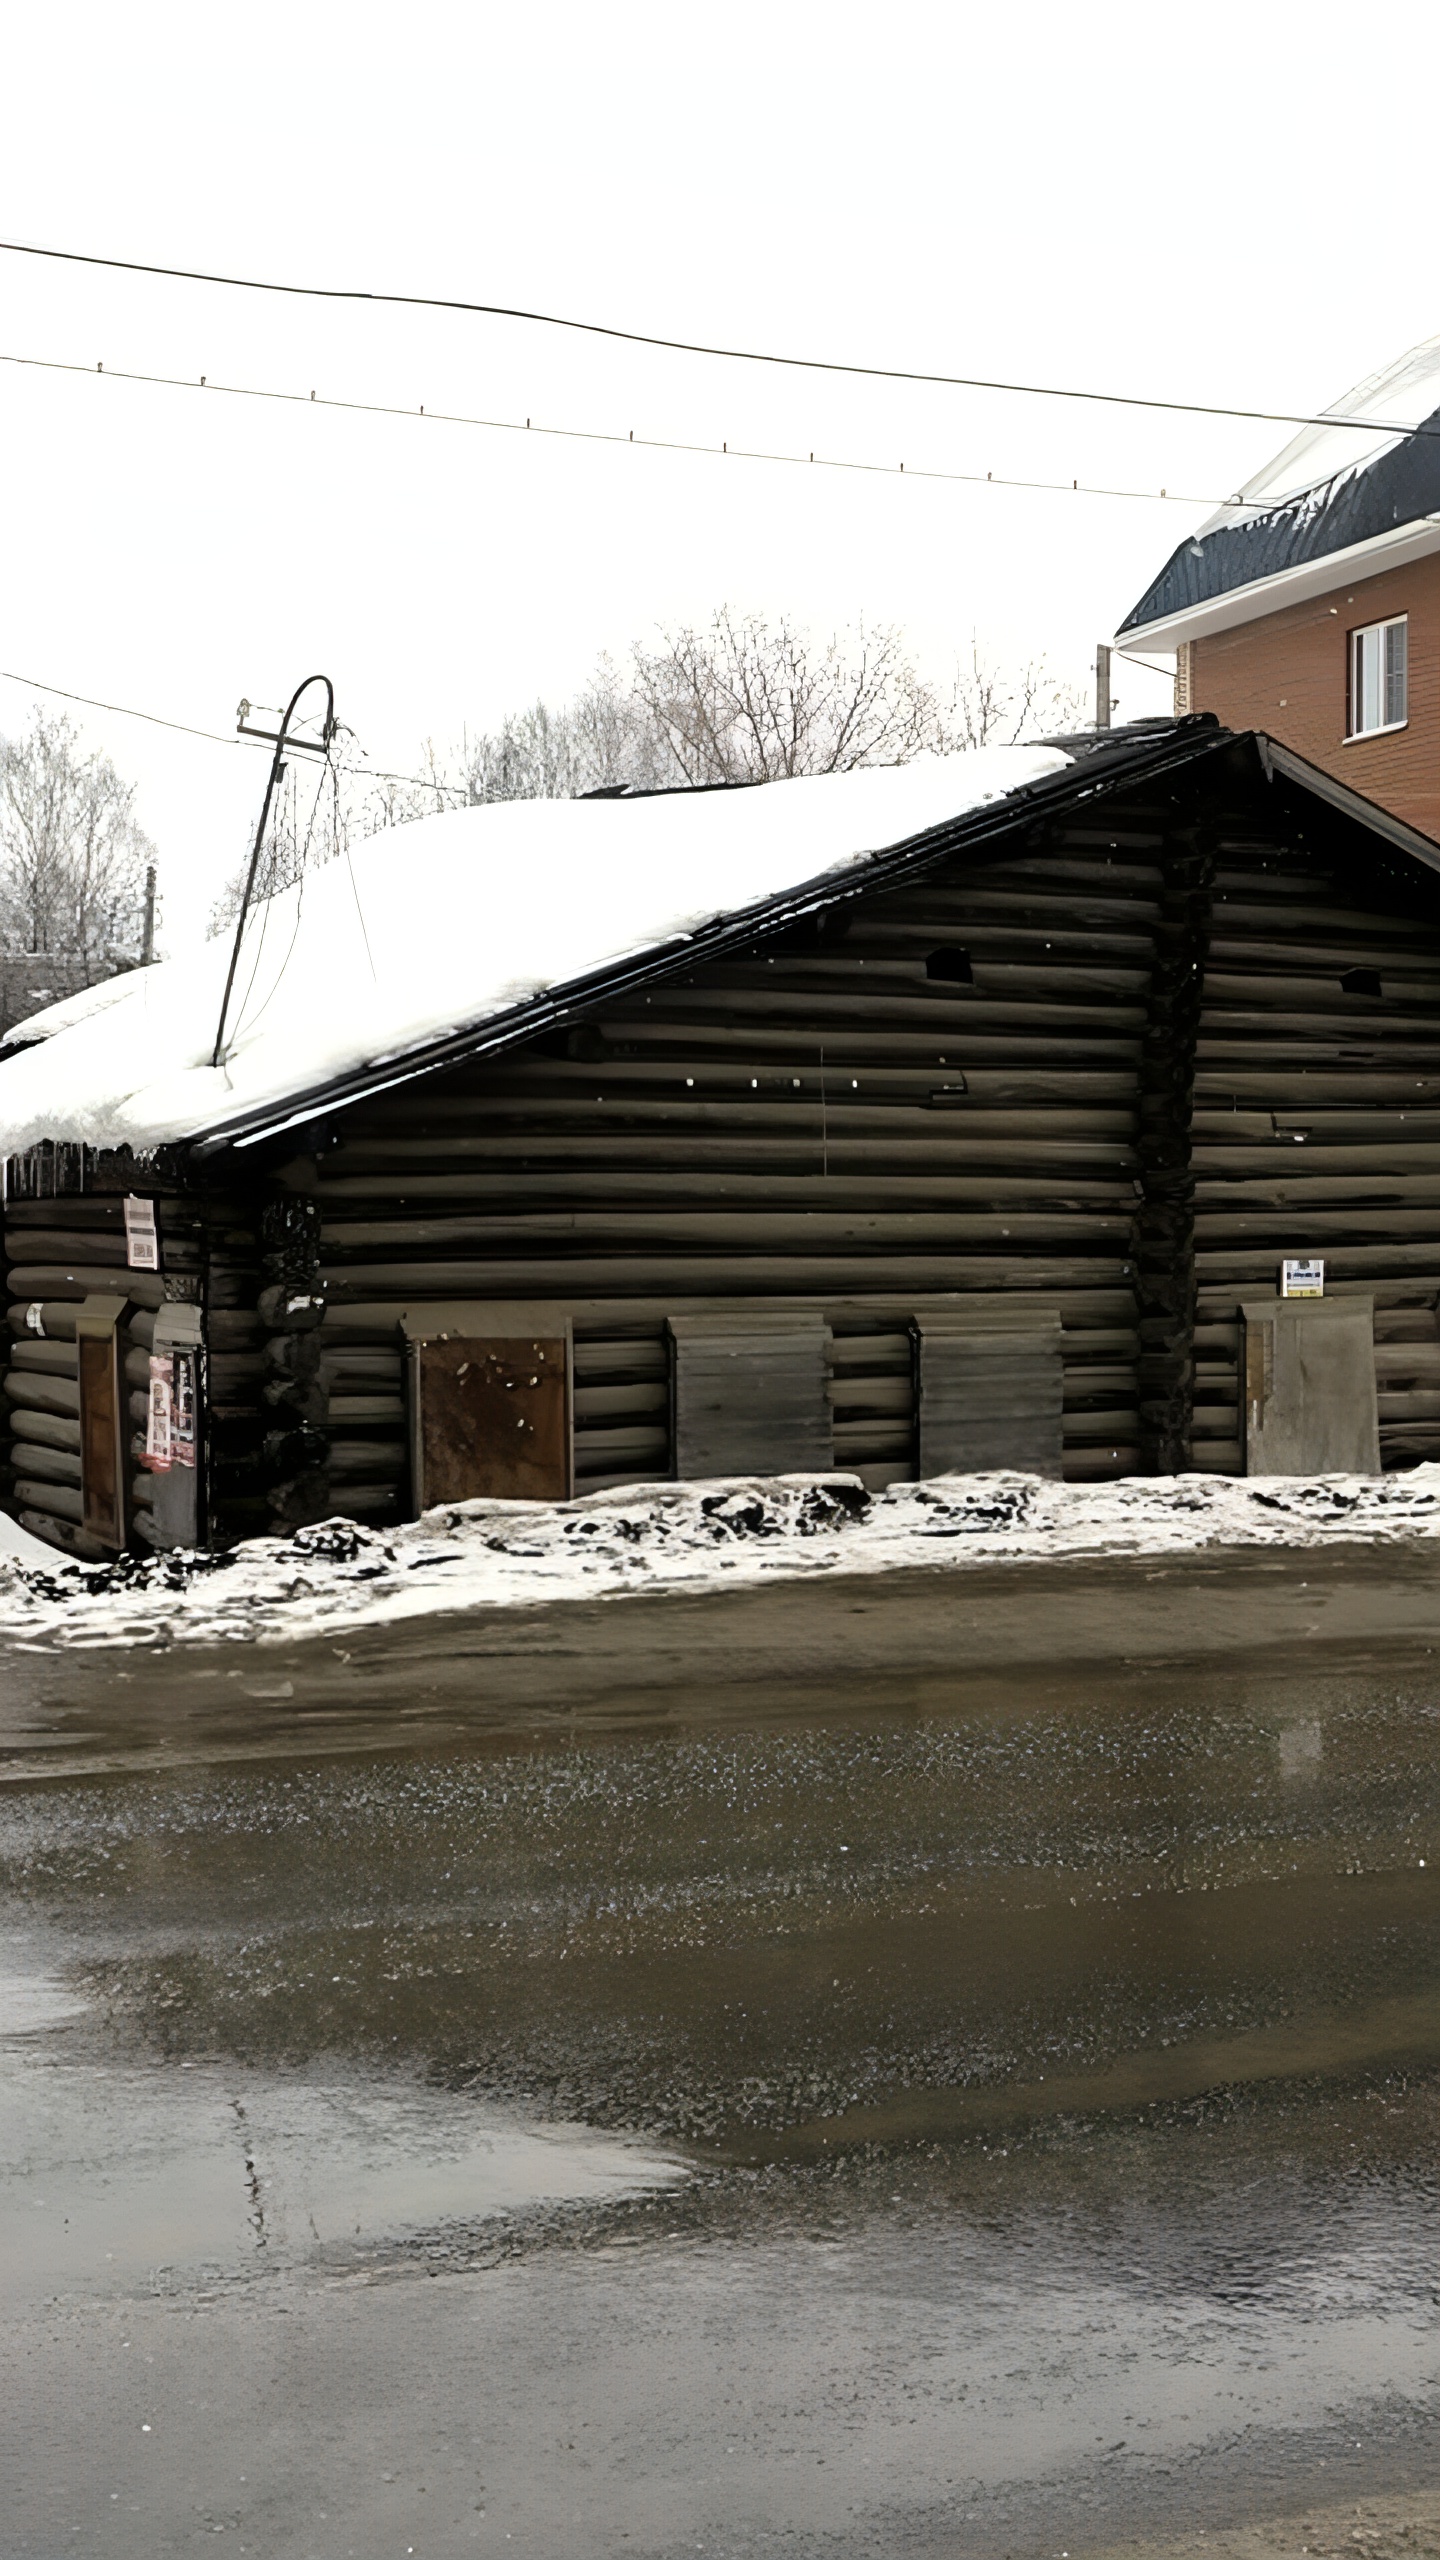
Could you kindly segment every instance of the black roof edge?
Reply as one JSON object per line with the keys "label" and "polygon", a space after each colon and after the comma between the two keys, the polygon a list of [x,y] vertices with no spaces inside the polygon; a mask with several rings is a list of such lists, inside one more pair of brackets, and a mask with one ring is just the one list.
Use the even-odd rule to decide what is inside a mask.
{"label": "black roof edge", "polygon": [[600,970],[480,1023],[353,1071],[279,1102],[269,1103],[175,1145],[198,1161],[228,1148],[254,1145],[463,1061],[502,1052],[684,969],[874,892],[902,875],[922,872],[966,849],[982,850],[989,842],[1124,783],[1159,778],[1255,733],[1228,731],[1212,713],[1193,713],[1129,740],[1124,731],[1094,733],[1099,743],[1076,756],[1072,766],[887,848],[838,877],[829,873],[671,942]]}
{"label": "black roof edge", "polygon": [[1139,639],[1155,624],[1294,570],[1308,567],[1436,515],[1440,501],[1440,409],[1391,444],[1263,507],[1249,507],[1241,498],[1230,501],[1230,518],[1184,538],[1116,630],[1116,640]]}
{"label": "black roof edge", "polygon": [[1254,732],[1255,743],[1268,781],[1277,778],[1294,783],[1431,870],[1440,873],[1440,844],[1264,733]]}

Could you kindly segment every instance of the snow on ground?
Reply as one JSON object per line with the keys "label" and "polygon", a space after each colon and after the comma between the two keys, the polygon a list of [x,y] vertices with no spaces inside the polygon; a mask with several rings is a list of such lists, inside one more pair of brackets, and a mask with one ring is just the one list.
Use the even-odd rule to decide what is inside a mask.
{"label": "snow on ground", "polygon": [[963,1572],[970,1566],[1101,1556],[1177,1555],[1213,1547],[1305,1550],[1345,1542],[1440,1541],[1440,1464],[1384,1478],[1229,1479],[1206,1474],[1070,1487],[1015,1473],[941,1478],[868,1496],[855,1478],[840,1475],[635,1486],[552,1506],[481,1500],[443,1508],[399,1529],[376,1531],[339,1518],[282,1538],[252,1540],[227,1556],[177,1555],[96,1568],[0,1553],[0,1639],[52,1646],[296,1643],[305,1637],[452,1612],[617,1598],[635,1592],[699,1592],[772,1581],[919,1567]]}
{"label": "snow on ground", "polygon": [[143,1149],[217,1127],[247,1111],[306,1094],[331,1077],[395,1058],[427,1040],[502,1017],[515,1007],[636,955],[678,945],[714,920],[744,914],[1067,769],[1071,759],[1057,748],[1015,745],[733,790],[684,792],[631,801],[520,801],[450,811],[373,837],[257,908],[246,929],[221,1068],[210,1065],[232,942],[228,935],[64,1001],[16,1026],[21,1047],[0,1061],[0,1158],[47,1138]]}
{"label": "snow on ground", "polygon": [[[26,1530],[10,1515],[0,1512],[0,1559],[18,1558],[46,1570],[54,1569],[55,1551]],[[0,1594],[4,1593],[3,1561],[0,1561]]]}

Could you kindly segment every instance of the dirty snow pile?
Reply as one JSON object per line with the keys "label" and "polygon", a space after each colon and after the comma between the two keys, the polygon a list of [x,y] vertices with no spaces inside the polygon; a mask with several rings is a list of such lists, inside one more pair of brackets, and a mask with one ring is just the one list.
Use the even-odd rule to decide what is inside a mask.
{"label": "dirty snow pile", "polygon": [[683,949],[697,930],[837,876],[940,825],[1067,770],[1071,759],[1059,748],[1017,745],[725,791],[669,794],[632,801],[513,801],[451,811],[376,836],[258,906],[247,925],[221,1067],[211,1065],[231,944],[227,934],[154,966],[115,977],[24,1020],[15,1054],[0,1058],[0,1157],[47,1138],[148,1149],[311,1092],[330,1078],[394,1060],[419,1044],[482,1024],[641,954]]}
{"label": "dirty snow pile", "polygon": [[1206,1474],[1071,1487],[1016,1473],[948,1477],[871,1494],[846,1475],[635,1486],[552,1505],[479,1500],[435,1510],[413,1524],[380,1532],[340,1518],[215,1556],[187,1552],[96,1567],[0,1552],[0,1635],[24,1646],[296,1643],[310,1636],[475,1609],[517,1609],[646,1593],[710,1591],[778,1580],[1129,1555],[1176,1555],[1213,1547],[1311,1549],[1329,1544],[1440,1540],[1440,1465],[1423,1465],[1389,1478],[1229,1479]]}

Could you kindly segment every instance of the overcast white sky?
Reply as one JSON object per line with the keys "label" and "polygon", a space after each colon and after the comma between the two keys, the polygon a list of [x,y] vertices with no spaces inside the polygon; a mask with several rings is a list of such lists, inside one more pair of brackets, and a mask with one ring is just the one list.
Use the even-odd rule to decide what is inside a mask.
{"label": "overcast white sky", "polygon": [[[1359,44],[1353,10],[1261,0],[1205,8],[779,5],[325,6],[253,11],[4,1],[0,236],[173,264],[520,304],[688,338],[938,370],[1309,411],[1440,324],[1432,245],[1437,12],[1400,0]],[[1288,430],[1000,396],[857,383],[657,353],[478,317],[344,309],[0,257],[0,353],[299,391],[296,408],[0,364],[4,464],[0,668],[228,733],[240,695],[274,703],[317,667],[376,762],[410,770],[421,738],[446,743],[540,693],[563,698],[604,650],[727,602],[811,621],[895,620],[937,673],[977,634],[1003,657],[1041,652],[1074,682],[1173,546]],[[74,715],[140,785],[139,813],[160,847],[168,945],[194,931],[241,848],[264,782],[263,757],[82,710]],[[635,450],[312,408],[308,391],[548,423],[1193,494],[1195,504],[1036,494]],[[1119,718],[1168,706],[1167,684],[1119,671]],[[0,727],[22,726],[31,697],[0,683]]]}

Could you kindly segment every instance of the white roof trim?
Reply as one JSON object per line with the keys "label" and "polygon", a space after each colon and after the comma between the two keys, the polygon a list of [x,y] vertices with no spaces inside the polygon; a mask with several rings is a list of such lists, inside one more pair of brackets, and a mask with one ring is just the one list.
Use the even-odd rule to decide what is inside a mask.
{"label": "white roof trim", "polygon": [[1300,786],[1389,842],[1433,872],[1440,872],[1440,847],[1435,841],[1264,733],[1257,733],[1257,743],[1267,774],[1272,781],[1277,773]]}
{"label": "white roof trim", "polygon": [[1141,639],[1147,647],[1168,649],[1259,619],[1356,580],[1402,566],[1440,550],[1440,515],[1429,515],[1320,558],[1254,581],[1175,613],[1145,622],[1128,622],[1116,636],[1115,646],[1123,651]]}

